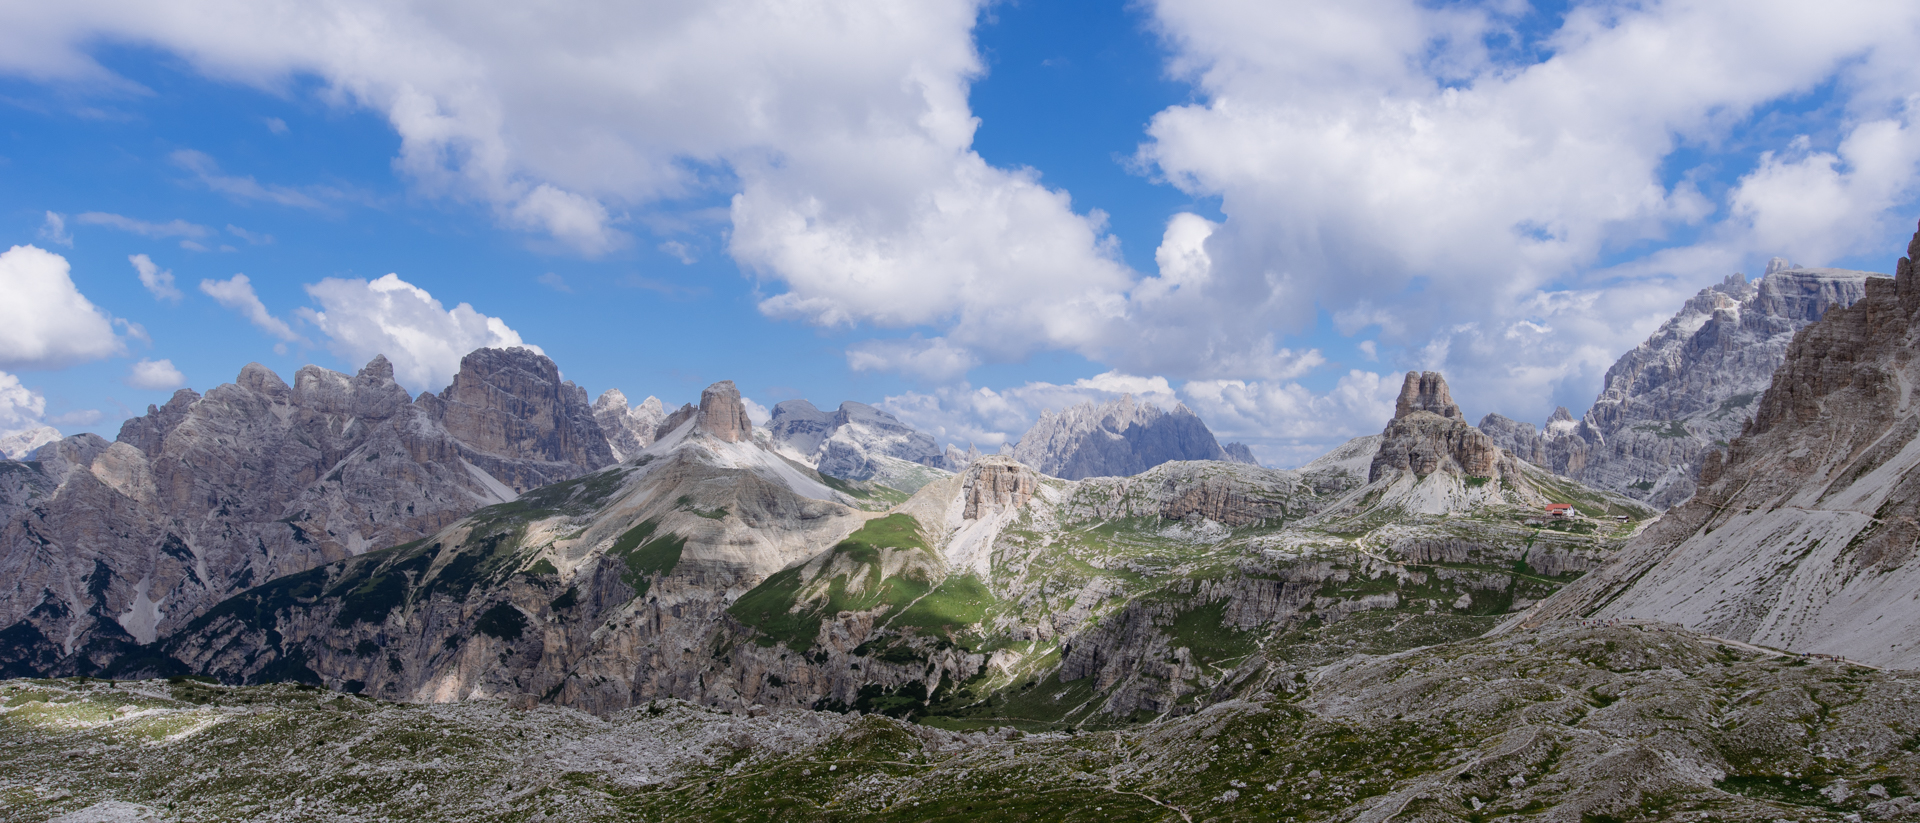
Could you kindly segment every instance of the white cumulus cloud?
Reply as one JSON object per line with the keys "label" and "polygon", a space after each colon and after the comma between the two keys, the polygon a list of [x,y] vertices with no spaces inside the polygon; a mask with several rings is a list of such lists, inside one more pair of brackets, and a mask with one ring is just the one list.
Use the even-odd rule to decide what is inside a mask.
{"label": "white cumulus cloud", "polygon": [[45,399],[42,394],[25,386],[16,375],[0,371],[0,435],[9,435],[42,425],[45,409]]}
{"label": "white cumulus cloud", "polygon": [[68,261],[61,256],[30,245],[12,247],[0,257],[0,338],[0,365],[12,368],[53,368],[121,353],[124,345],[114,332],[112,319],[81,294],[72,280]]}
{"label": "white cumulus cloud", "polygon": [[[785,0],[562,5],[543,8],[534,26],[520,4],[336,1],[283,5],[197,0],[157,6],[123,0],[77,0],[19,20],[0,31],[0,72],[111,86],[115,77],[88,52],[95,42],[129,42],[171,51],[206,75],[276,89],[298,74],[325,78],[329,100],[382,113],[401,139],[395,167],[424,193],[487,202],[501,224],[540,233],[588,255],[627,245],[631,213],[668,198],[732,188],[730,253],[766,283],[766,313],[825,325],[932,326],[976,360],[1005,360],[1050,347],[1094,353],[1111,341],[1134,275],[1119,263],[1099,212],[1075,210],[1067,192],[1043,185],[1033,170],[996,168],[974,151],[968,85],[985,71],[972,38],[982,0],[797,4]],[[303,205],[308,194],[223,174],[203,155],[183,150],[175,161],[214,189],[246,199]]]}
{"label": "white cumulus cloud", "polygon": [[[1920,33],[1920,7],[1901,3],[1670,2],[1576,5],[1535,48],[1511,49],[1525,5],[1368,0],[1331,4],[1292,0],[1155,0],[1149,8],[1173,55],[1172,72],[1196,85],[1199,99],[1156,114],[1138,159],[1187,194],[1220,198],[1221,224],[1174,220],[1163,242],[1159,273],[1136,290],[1135,316],[1158,342],[1150,370],[1196,377],[1221,360],[1280,352],[1267,335],[1304,333],[1330,314],[1342,332],[1379,335],[1371,354],[1405,365],[1449,370],[1458,395],[1543,416],[1547,391],[1589,402],[1606,365],[1699,287],[1777,253],[1814,264],[1855,253],[1898,249],[1904,214],[1920,194],[1912,99],[1920,74],[1909,54]],[[1810,116],[1768,109],[1825,87],[1833,89],[1833,104]],[[1757,166],[1732,188],[1704,186],[1719,164]],[[1820,130],[1829,147],[1779,134],[1781,122]],[[1633,248],[1666,248],[1601,270],[1603,255]],[[1709,155],[1701,168],[1673,167],[1688,146]],[[1760,115],[1776,125],[1742,133]],[[1612,321],[1591,323],[1572,303]],[[1699,239],[1676,245],[1669,238],[1681,231]],[[1216,377],[1251,377],[1241,365]]]}
{"label": "white cumulus cloud", "polygon": [[250,279],[244,274],[236,274],[227,280],[202,279],[198,288],[221,305],[238,313],[256,327],[285,342],[300,341],[304,339],[284,321],[270,313],[252,287]]}
{"label": "white cumulus cloud", "polygon": [[352,363],[363,363],[382,353],[392,362],[398,382],[414,391],[436,390],[450,383],[464,355],[481,347],[523,347],[539,351],[539,347],[528,344],[501,319],[483,314],[464,302],[448,310],[428,292],[391,273],[375,280],[328,278],[305,288],[320,309],[302,308],[300,314],[329,337],[329,349]]}
{"label": "white cumulus cloud", "polygon": [[125,381],[131,387],[150,390],[162,390],[178,388],[186,384],[186,377],[168,359],[154,360],[143,359],[133,364]]}

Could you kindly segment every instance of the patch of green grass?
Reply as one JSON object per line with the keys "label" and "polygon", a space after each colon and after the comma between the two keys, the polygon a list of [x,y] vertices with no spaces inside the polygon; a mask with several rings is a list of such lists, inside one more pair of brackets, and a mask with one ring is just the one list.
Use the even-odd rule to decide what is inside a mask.
{"label": "patch of green grass", "polygon": [[608,553],[622,560],[626,568],[622,573],[622,580],[635,591],[635,598],[644,596],[654,575],[670,574],[681,558],[687,538],[672,534],[654,537],[659,525],[656,520],[649,519],[631,528],[617,538]]}
{"label": "patch of green grass", "polygon": [[1684,438],[1692,435],[1684,426],[1681,421],[1672,420],[1651,424],[1645,424],[1634,426],[1635,430],[1654,434],[1657,438]]}
{"label": "patch of green grass", "polygon": [[950,577],[888,621],[888,625],[896,627],[913,627],[950,635],[963,627],[981,622],[998,602],[984,583],[976,576],[970,573]]}
{"label": "patch of green grass", "polygon": [[1181,613],[1174,618],[1169,627],[1170,644],[1175,647],[1186,647],[1197,662],[1217,662],[1243,657],[1253,652],[1258,646],[1257,636],[1250,632],[1236,630],[1224,625],[1224,611],[1229,601],[1222,599]]}
{"label": "patch of green grass", "polygon": [[[927,547],[917,521],[905,514],[896,514],[872,520],[834,547],[825,567],[830,569],[840,560],[852,564],[854,572],[828,580],[825,602],[800,603],[801,594],[812,581],[802,579],[803,566],[778,572],[739,598],[728,610],[737,620],[760,631],[763,646],[782,641],[797,652],[810,648],[825,618],[846,611],[864,611],[887,605],[895,615],[933,590],[932,582],[911,572],[883,578],[880,563],[882,550],[926,552]],[[971,603],[984,594],[963,583],[914,614],[915,625],[944,626],[974,613]]]}

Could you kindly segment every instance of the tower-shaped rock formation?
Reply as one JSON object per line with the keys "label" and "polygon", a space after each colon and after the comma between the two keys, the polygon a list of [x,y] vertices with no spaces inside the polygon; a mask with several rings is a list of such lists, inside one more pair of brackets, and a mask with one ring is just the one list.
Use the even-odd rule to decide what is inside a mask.
{"label": "tower-shaped rock formation", "polygon": [[725,442],[743,442],[751,440],[753,427],[735,384],[730,379],[714,383],[703,391],[696,419],[698,428]]}
{"label": "tower-shaped rock formation", "polygon": [[1034,470],[1009,456],[1001,455],[987,455],[978,459],[968,468],[963,487],[963,519],[974,520],[990,512],[996,507],[1019,507],[1025,505],[1032,497],[1037,487],[1037,476]]}
{"label": "tower-shaped rock formation", "polygon": [[1464,421],[1461,411],[1451,398],[1449,389],[1442,375],[1436,372],[1410,372],[1406,374],[1396,405],[1395,419],[1403,418],[1415,411],[1428,411],[1441,417]]}
{"label": "tower-shaped rock formation", "polygon": [[1409,471],[1421,478],[1440,471],[1471,477],[1498,477],[1503,454],[1492,437],[1466,423],[1457,405],[1453,403],[1444,378],[1437,372],[1408,372],[1396,405],[1396,415],[1384,431],[1381,445],[1370,466],[1369,483],[1392,471]]}

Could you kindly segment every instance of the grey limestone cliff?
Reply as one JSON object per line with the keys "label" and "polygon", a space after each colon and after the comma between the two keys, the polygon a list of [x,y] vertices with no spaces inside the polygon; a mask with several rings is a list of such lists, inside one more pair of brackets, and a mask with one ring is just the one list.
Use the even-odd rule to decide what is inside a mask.
{"label": "grey limestone cliff", "polygon": [[530,351],[481,351],[467,357],[452,387],[411,400],[382,357],[352,376],[308,365],[288,384],[264,366],[250,363],[233,382],[200,394],[181,389],[167,404],[126,422],[117,442],[82,434],[41,448],[38,461],[0,463],[11,484],[0,485],[0,628],[0,671],[94,673],[140,664],[133,648],[166,636],[231,594],[282,576],[429,534],[482,506],[513,500],[520,491],[566,479],[611,462],[611,453],[578,388],[559,380],[551,361]]}
{"label": "grey limestone cliff", "polygon": [[862,403],[846,400],[831,414],[821,411],[804,399],[779,402],[773,409],[767,426],[776,448],[828,476],[852,480],[871,480],[910,492],[951,468],[947,455],[940,450],[931,436],[912,428],[887,411]]}
{"label": "grey limestone cliff", "polygon": [[594,418],[604,433],[615,460],[623,461],[638,454],[647,445],[653,442],[658,429],[668,415],[658,397],[649,396],[639,404],[630,406],[626,395],[618,389],[609,389],[596,400],[592,408]]}
{"label": "grey limestone cliff", "polygon": [[1738,273],[1694,296],[1647,341],[1621,357],[1607,372],[1600,395],[1579,421],[1561,408],[1541,431],[1494,414],[1484,418],[1480,427],[1507,449],[1529,461],[1587,485],[1624,494],[1667,508],[1693,495],[1703,458],[1736,437],[1754,413],[1754,403],[1781,363],[1795,332],[1820,319],[1829,309],[1847,306],[1860,299],[1873,273],[1825,268],[1801,268],[1775,257],[1762,278],[1751,283]]}
{"label": "grey limestone cliff", "polygon": [[1046,474],[1067,479],[1132,475],[1173,460],[1228,460],[1228,456],[1206,425],[1182,403],[1169,412],[1152,403],[1139,401],[1128,394],[1102,404],[1084,403],[1056,413],[1044,410],[1038,421],[1022,436],[1012,453],[1014,457]]}

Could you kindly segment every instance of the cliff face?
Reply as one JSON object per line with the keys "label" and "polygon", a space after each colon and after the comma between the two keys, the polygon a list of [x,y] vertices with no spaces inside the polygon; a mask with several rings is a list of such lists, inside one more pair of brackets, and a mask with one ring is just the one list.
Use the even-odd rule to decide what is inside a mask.
{"label": "cliff face", "polygon": [[1407,372],[1396,406],[1396,414],[1383,432],[1379,448],[1371,463],[1368,480],[1373,483],[1394,472],[1410,472],[1418,479],[1440,472],[1456,476],[1495,479],[1505,474],[1519,474],[1491,437],[1466,423],[1458,407],[1452,400],[1444,378],[1436,372]]}
{"label": "cliff face", "polygon": [[312,366],[299,370],[292,386],[258,363],[203,396],[182,389],[165,405],[126,422],[116,443],[86,434],[46,446],[36,462],[0,464],[18,483],[0,492],[0,628],[10,640],[0,652],[0,670],[17,673],[56,671],[90,673],[107,670],[134,648],[174,632],[223,598],[272,579],[432,533],[481,506],[508,501],[525,489],[563,480],[612,461],[610,452],[577,387],[559,381],[551,362],[527,351],[470,354],[449,390],[412,401],[380,357],[352,376]]}
{"label": "cliff face", "polygon": [[1200,418],[1182,404],[1167,412],[1152,403],[1138,402],[1129,394],[1103,404],[1084,403],[1057,413],[1047,412],[1021,437],[1012,454],[1017,459],[1049,475],[1068,479],[1134,475],[1172,460],[1228,460],[1228,456]]}
{"label": "cliff face", "polygon": [[[525,348],[505,349],[480,349],[466,355],[451,384],[436,397],[424,395],[419,404],[448,434],[475,451],[511,461],[532,461],[595,468],[615,461],[583,389],[560,379],[556,364],[548,358]],[[564,478],[528,476],[515,490],[520,491]]]}
{"label": "cliff face", "polygon": [[1562,409],[1536,435],[1531,426],[1490,414],[1480,427],[1522,458],[1584,484],[1645,500],[1659,507],[1673,506],[1693,495],[1704,456],[1736,437],[1754,413],[1754,402],[1781,363],[1795,332],[1819,320],[1829,309],[1850,305],[1861,298],[1872,272],[1799,267],[1775,257],[1763,277],[1751,284],[1737,274],[1693,297],[1647,341],[1621,357],[1607,373],[1603,389],[1583,419],[1576,421]]}
{"label": "cliff face", "polygon": [[1913,562],[1920,515],[1920,402],[1910,389],[1920,381],[1920,287],[1912,261],[1920,255],[1919,233],[1891,279],[1866,280],[1864,297],[1796,334],[1756,409],[1752,425],[1725,453],[1705,459],[1699,493],[1633,542],[1620,559],[1536,607],[1521,624],[1575,615],[1646,618],[1679,623],[1711,634],[1800,651],[1836,654],[1880,665],[1912,667],[1920,662],[1920,608],[1913,608],[1912,592],[1920,588],[1920,563]]}

